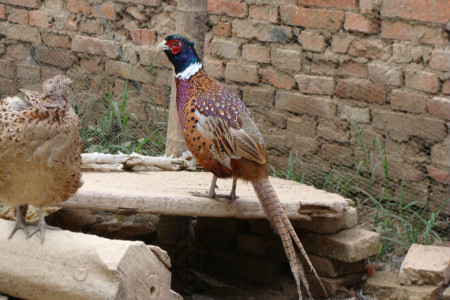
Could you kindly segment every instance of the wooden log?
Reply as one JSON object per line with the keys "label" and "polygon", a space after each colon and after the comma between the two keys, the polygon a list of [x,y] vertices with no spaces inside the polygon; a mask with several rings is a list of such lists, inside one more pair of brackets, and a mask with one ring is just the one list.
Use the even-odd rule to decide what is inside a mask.
{"label": "wooden log", "polygon": [[24,299],[183,299],[170,289],[171,277],[167,255],[159,247],[149,247],[142,242],[113,240],[102,238],[96,236],[66,231],[47,231],[45,241],[42,245],[39,234],[27,240],[23,231],[19,230],[11,240],[6,239],[14,227],[14,222],[0,219],[0,293]]}

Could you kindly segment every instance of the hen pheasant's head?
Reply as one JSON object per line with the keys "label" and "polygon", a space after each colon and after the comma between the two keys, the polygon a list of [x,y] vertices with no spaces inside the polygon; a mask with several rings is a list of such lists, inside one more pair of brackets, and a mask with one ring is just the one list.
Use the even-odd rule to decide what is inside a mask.
{"label": "hen pheasant's head", "polygon": [[50,108],[55,107],[61,109],[65,109],[69,103],[68,88],[73,83],[71,79],[63,75],[58,75],[44,82],[43,87],[43,93],[40,97],[43,102],[45,107]]}
{"label": "hen pheasant's head", "polygon": [[158,45],[158,48],[164,50],[165,53],[174,66],[178,78],[187,79],[198,71],[202,66],[194,48],[194,43],[189,41],[185,38],[179,35],[171,35],[166,37],[164,41]]}

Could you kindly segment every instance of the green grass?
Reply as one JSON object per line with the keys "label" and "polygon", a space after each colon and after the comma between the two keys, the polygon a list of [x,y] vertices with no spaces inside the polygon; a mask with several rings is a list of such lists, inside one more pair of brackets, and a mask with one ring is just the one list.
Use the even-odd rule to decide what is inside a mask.
{"label": "green grass", "polygon": [[273,175],[287,179],[301,182],[341,195],[354,201],[361,221],[380,234],[382,242],[382,246],[377,256],[378,260],[387,260],[394,255],[403,255],[412,243],[431,244],[449,237],[444,234],[442,228],[446,226],[445,220],[441,220],[440,210],[450,199],[442,202],[439,207],[432,210],[428,204],[424,204],[423,199],[416,199],[412,201],[406,201],[404,192],[406,188],[403,181],[397,182],[390,178],[390,171],[387,153],[383,143],[377,138],[372,141],[370,145],[366,145],[359,129],[355,124],[350,124],[358,137],[362,158],[358,161],[353,161],[353,167],[343,166],[341,162],[349,157],[341,157],[328,171],[312,170],[307,170],[299,157],[290,153],[286,169],[277,171],[273,170]]}

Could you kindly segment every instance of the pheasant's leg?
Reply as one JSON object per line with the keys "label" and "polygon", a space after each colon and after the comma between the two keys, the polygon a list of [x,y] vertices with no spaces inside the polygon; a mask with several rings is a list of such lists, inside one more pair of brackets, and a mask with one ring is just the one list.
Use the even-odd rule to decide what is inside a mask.
{"label": "pheasant's leg", "polygon": [[46,229],[51,230],[61,230],[60,228],[48,225],[45,223],[45,219],[42,207],[43,206],[39,207],[39,220],[36,225],[35,229],[29,234],[28,234],[27,238],[29,238],[39,231],[41,232],[41,241],[43,245],[45,238],[45,231]]}
{"label": "pheasant's leg", "polygon": [[29,234],[28,230],[26,226],[29,225],[25,220],[22,214],[21,207],[22,206],[16,206],[16,222],[13,230],[9,236],[8,239],[11,239],[15,233],[18,229],[22,229],[27,235]]}
{"label": "pheasant's leg", "polygon": [[203,197],[212,198],[210,199],[223,198],[233,200],[237,199],[236,193],[237,177],[233,177],[233,182],[231,191],[229,195],[223,194],[216,194],[215,190],[217,187],[216,183],[217,181],[217,176],[213,175],[213,179],[208,193],[203,193],[193,192],[192,194],[196,196]]}

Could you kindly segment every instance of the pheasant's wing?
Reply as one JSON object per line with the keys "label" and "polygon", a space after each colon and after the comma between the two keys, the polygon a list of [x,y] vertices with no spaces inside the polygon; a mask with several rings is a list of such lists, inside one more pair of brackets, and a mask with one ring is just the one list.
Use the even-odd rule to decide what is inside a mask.
{"label": "pheasant's wing", "polygon": [[212,140],[214,145],[213,154],[220,157],[219,161],[225,161],[224,165],[229,165],[229,158],[244,158],[262,164],[266,164],[266,158],[262,151],[263,144],[263,140],[253,120],[249,111],[236,94],[224,85],[218,84],[197,96],[195,100],[196,112],[199,121],[197,124],[199,131],[206,137]]}

